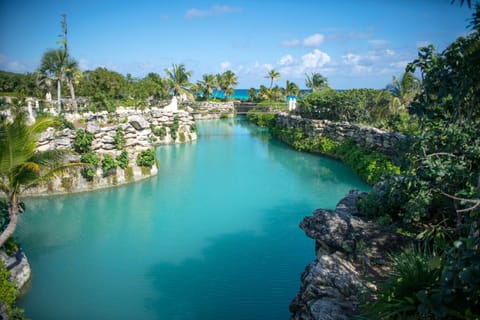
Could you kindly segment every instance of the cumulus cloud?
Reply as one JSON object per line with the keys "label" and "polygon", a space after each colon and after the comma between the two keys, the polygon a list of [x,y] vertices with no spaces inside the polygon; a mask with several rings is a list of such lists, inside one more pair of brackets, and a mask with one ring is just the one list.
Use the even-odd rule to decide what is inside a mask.
{"label": "cumulus cloud", "polygon": [[228,61],[224,61],[226,62],[222,62],[220,65],[222,69],[226,69],[231,67],[231,63]]}
{"label": "cumulus cloud", "polygon": [[301,57],[305,68],[318,68],[323,66],[329,62],[331,61],[331,59],[329,55],[317,49],[316,48],[313,52],[306,54]]}
{"label": "cumulus cloud", "polygon": [[343,63],[347,65],[355,65],[359,63],[361,57],[360,56],[360,55],[355,54],[351,53],[345,54],[347,55],[342,56]]}
{"label": "cumulus cloud", "polygon": [[225,5],[216,5],[206,9],[202,9],[192,8],[187,10],[185,14],[186,19],[201,18],[211,16],[216,16],[231,13],[239,12],[242,10],[239,8],[233,7]]}
{"label": "cumulus cloud", "polygon": [[285,55],[286,56],[281,57],[277,63],[279,65],[283,66],[290,65],[294,62],[294,58],[289,54]]}
{"label": "cumulus cloud", "polygon": [[298,40],[298,39],[283,41],[282,44],[283,46],[292,47],[296,46],[313,47],[319,47],[323,42],[325,38],[326,37],[322,34],[317,33],[312,35],[311,35],[302,40]]}

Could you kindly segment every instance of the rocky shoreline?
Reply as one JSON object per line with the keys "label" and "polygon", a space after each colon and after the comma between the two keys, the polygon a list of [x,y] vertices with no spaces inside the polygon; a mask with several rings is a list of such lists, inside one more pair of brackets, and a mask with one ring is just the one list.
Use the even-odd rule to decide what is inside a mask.
{"label": "rocky shoreline", "polygon": [[381,279],[389,266],[385,255],[396,250],[407,241],[405,237],[390,231],[374,222],[365,220],[360,217],[356,204],[359,198],[364,197],[366,193],[355,190],[351,190],[337,205],[335,210],[319,209],[315,210],[312,216],[305,217],[299,225],[309,238],[314,239],[316,259],[307,266],[301,277],[301,285],[299,291],[290,304],[291,319],[298,320],[343,320],[359,314],[359,306],[370,299],[371,294],[376,290],[375,280]]}

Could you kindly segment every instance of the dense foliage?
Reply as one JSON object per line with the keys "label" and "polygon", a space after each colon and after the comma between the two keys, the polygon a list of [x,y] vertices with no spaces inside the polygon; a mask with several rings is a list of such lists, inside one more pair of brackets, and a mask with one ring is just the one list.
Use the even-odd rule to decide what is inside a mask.
{"label": "dense foliage", "polygon": [[145,167],[151,167],[154,165],[156,157],[155,156],[155,151],[152,149],[147,149],[149,150],[144,150],[140,152],[137,156],[137,158],[136,162],[138,166]]}
{"label": "dense foliage", "polygon": [[0,263],[0,301],[5,307],[9,319],[15,320],[26,319],[23,315],[23,310],[17,307],[16,302],[19,295],[18,291],[15,287],[14,283],[9,279],[10,275],[8,271],[5,267],[3,263]]}
{"label": "dense foliage", "polygon": [[127,168],[129,163],[128,152],[125,150],[123,150],[115,159],[119,167],[123,169]]}
{"label": "dense foliage", "polygon": [[399,166],[395,165],[392,160],[382,154],[356,146],[352,141],[346,140],[341,143],[332,140],[325,137],[318,136],[314,137],[309,137],[302,129],[296,128],[284,128],[273,125],[270,126],[270,132],[276,137],[292,146],[297,150],[316,153],[325,155],[339,159],[347,164],[365,181],[372,184],[380,181],[383,176],[394,174],[399,174],[400,170]]}
{"label": "dense foliage", "polygon": [[480,41],[479,37],[480,5],[477,5],[472,24],[474,31],[465,38],[461,37],[439,54],[432,45],[421,49],[418,58],[407,67],[408,71],[419,70],[422,80],[421,90],[412,102],[410,110],[419,116],[421,131],[406,148],[402,162],[404,169],[401,176],[392,176],[375,186],[374,190],[360,205],[361,212],[372,217],[385,218],[421,241],[424,248],[435,256],[435,266],[429,264],[430,259],[417,251],[400,255],[400,261],[394,260],[394,274],[387,280],[379,294],[380,298],[374,305],[365,308],[367,314],[388,318],[437,318],[478,319],[480,315],[480,119],[479,105],[480,87]]}
{"label": "dense foliage", "polygon": [[90,151],[87,153],[82,154],[80,160],[82,163],[89,164],[89,166],[84,167],[82,170],[82,175],[86,180],[90,181],[94,180],[93,179],[96,175],[96,167],[99,163],[100,162],[100,158],[96,155],[94,151]]}
{"label": "dense foliage", "polygon": [[104,176],[105,176],[111,173],[117,167],[117,163],[115,159],[109,154],[104,154],[103,157],[102,163],[101,163]]}
{"label": "dense foliage", "polygon": [[76,135],[75,139],[73,143],[74,150],[79,153],[82,154],[89,152],[91,149],[91,145],[93,141],[94,135],[91,133],[83,129],[79,129],[77,130],[76,131]]}

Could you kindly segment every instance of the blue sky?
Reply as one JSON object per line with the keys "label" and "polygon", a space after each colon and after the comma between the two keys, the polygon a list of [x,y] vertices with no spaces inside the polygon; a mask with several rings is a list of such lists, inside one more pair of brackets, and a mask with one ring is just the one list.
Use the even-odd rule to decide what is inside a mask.
{"label": "blue sky", "polygon": [[338,89],[367,87],[384,88],[394,75],[400,75],[408,62],[416,58],[419,47],[431,43],[440,51],[459,36],[467,34],[467,24],[472,12],[466,5],[461,8],[458,1],[452,5],[449,0],[394,0],[282,1],[176,0],[168,1],[54,0],[36,1],[14,0],[2,0],[0,4],[0,70],[27,72],[37,69],[45,49],[60,47],[56,42],[61,31],[61,14],[66,12],[69,29],[68,41],[71,55],[78,60],[82,70],[93,69],[100,66],[122,73],[142,77],[149,72],[157,72],[163,77],[165,68],[182,63],[193,72],[192,81],[198,81],[204,73],[216,74],[228,69],[234,71],[239,79],[239,88],[257,87],[270,84],[265,74],[273,68],[282,74],[277,84],[284,86],[286,80],[294,81],[303,88],[305,83],[305,73],[320,72],[328,78],[331,86]]}

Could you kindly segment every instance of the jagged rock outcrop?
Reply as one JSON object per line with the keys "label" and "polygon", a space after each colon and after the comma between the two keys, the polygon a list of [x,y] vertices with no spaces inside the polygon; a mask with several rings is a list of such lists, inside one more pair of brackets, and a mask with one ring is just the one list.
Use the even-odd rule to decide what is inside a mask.
{"label": "jagged rock outcrop", "polygon": [[10,276],[14,283],[16,288],[20,290],[24,289],[31,277],[31,270],[30,265],[26,256],[24,252],[20,249],[16,251],[13,255],[8,255],[2,248],[0,251],[0,263],[4,263],[6,269],[10,272]]}
{"label": "jagged rock outcrop", "polygon": [[349,194],[339,202],[335,210],[318,209],[314,211],[312,216],[305,217],[300,224],[300,228],[305,231],[306,235],[315,240],[316,254],[317,258],[307,266],[301,278],[301,286],[299,292],[290,304],[291,319],[313,319],[320,320],[347,319],[358,313],[358,307],[362,301],[370,292],[376,288],[371,279],[380,278],[387,265],[385,255],[389,252],[399,248],[406,238],[390,231],[371,221],[366,221],[357,216],[358,212],[356,205],[357,200],[366,194],[352,189]]}

